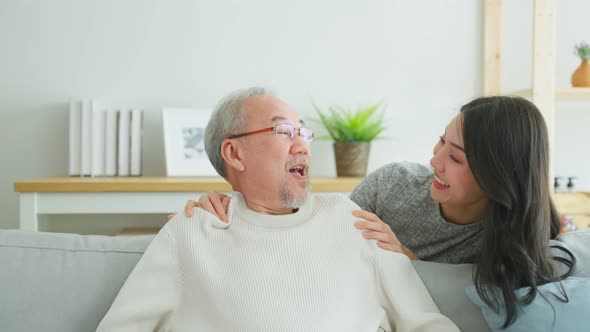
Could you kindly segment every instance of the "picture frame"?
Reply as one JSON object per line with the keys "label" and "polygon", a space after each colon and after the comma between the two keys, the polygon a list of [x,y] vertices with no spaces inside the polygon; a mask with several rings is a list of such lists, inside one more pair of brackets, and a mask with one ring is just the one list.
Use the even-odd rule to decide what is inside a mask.
{"label": "picture frame", "polygon": [[205,129],[212,113],[211,109],[176,108],[169,108],[162,108],[162,117],[167,176],[216,176],[218,175],[208,158],[204,148],[204,139]]}

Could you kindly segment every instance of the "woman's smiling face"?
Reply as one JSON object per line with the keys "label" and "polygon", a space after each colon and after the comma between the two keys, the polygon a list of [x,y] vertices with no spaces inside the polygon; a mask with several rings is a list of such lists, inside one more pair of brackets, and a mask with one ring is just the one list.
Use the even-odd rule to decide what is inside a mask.
{"label": "woman's smiling face", "polygon": [[463,117],[459,114],[451,121],[435,146],[430,163],[433,168],[434,174],[433,182],[430,189],[432,199],[441,204],[444,210],[445,205],[454,209],[460,209],[471,210],[476,206],[481,205],[485,208],[488,200],[477,183],[469,166],[464,150],[464,145],[461,122]]}

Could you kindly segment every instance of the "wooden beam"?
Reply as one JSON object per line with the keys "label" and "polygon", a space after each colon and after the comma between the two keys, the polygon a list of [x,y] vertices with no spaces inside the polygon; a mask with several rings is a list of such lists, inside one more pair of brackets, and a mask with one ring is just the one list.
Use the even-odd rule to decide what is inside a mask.
{"label": "wooden beam", "polygon": [[534,7],[533,32],[533,45],[532,96],[532,102],[539,108],[543,115],[548,128],[550,151],[550,168],[549,173],[550,183],[552,183],[553,174],[554,154],[552,151],[554,147],[554,131],[555,85],[555,33],[556,29],[555,16],[555,0],[534,0]]}
{"label": "wooden beam", "polygon": [[483,86],[483,94],[486,96],[497,95],[501,94],[502,62],[502,0],[484,0],[484,52],[483,75],[484,79]]}

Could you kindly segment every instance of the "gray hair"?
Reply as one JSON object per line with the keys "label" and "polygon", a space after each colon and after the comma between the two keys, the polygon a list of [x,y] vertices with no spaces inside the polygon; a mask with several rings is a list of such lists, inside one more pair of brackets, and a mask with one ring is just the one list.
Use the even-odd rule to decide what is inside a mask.
{"label": "gray hair", "polygon": [[224,161],[221,154],[221,142],[233,134],[237,134],[239,130],[245,127],[246,123],[246,115],[244,103],[248,98],[258,96],[276,96],[271,90],[261,87],[252,87],[250,88],[237,90],[224,97],[216,106],[206,127],[204,144],[206,152],[211,163],[214,167],[219,175],[228,181]]}

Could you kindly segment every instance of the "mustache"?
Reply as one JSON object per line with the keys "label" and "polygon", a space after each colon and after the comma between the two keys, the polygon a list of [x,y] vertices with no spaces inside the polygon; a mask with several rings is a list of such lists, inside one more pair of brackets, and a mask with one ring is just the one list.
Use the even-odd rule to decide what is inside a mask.
{"label": "mustache", "polygon": [[304,165],[307,167],[309,167],[311,162],[310,158],[308,158],[303,156],[300,156],[296,157],[292,160],[288,162],[287,167],[290,168],[294,167],[294,166],[303,164]]}

